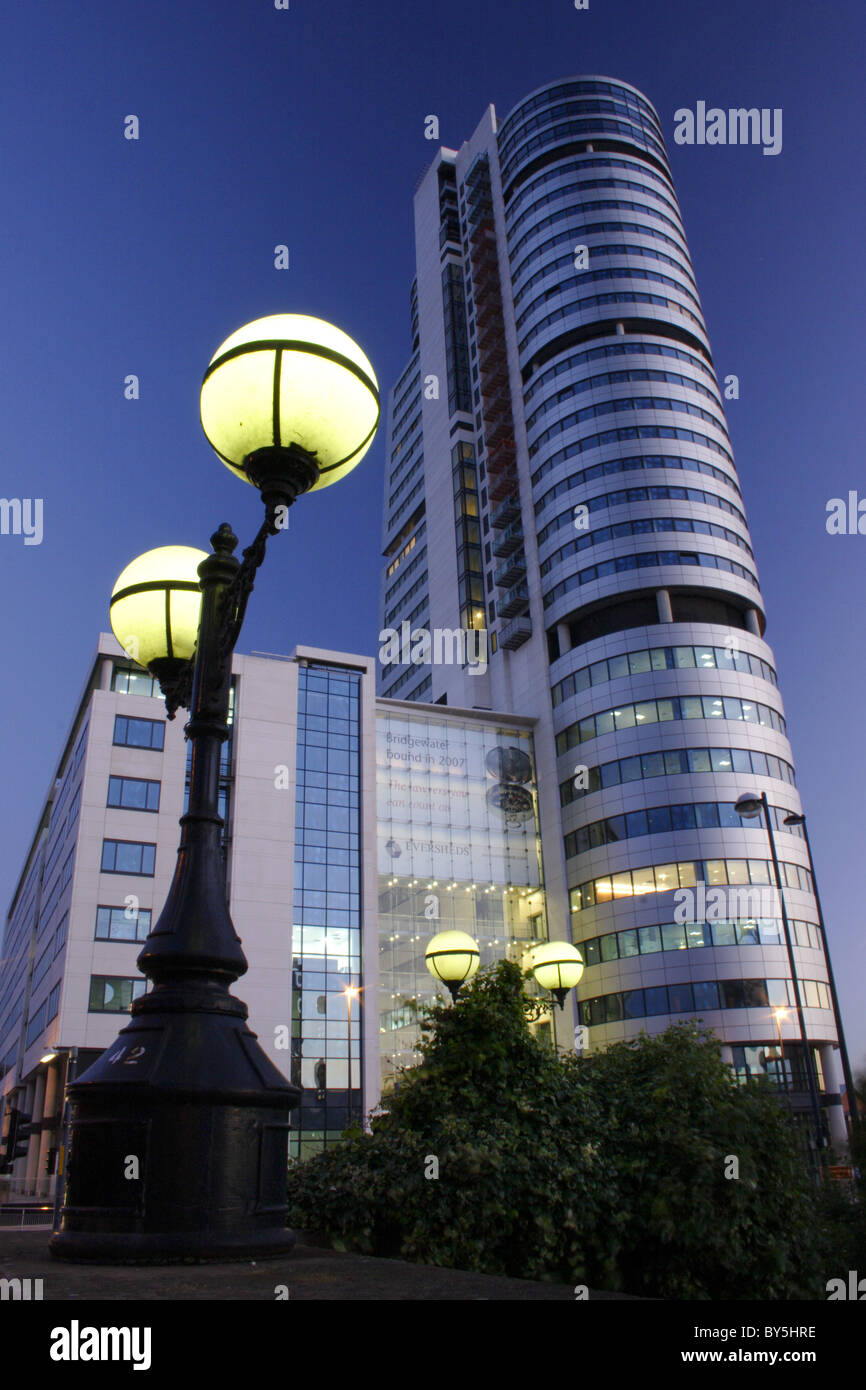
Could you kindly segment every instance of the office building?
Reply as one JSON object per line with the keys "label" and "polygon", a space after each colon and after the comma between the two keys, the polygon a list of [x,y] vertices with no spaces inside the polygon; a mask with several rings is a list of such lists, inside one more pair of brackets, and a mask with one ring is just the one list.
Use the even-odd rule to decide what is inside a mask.
{"label": "office building", "polygon": [[[301,647],[290,656],[234,656],[230,738],[223,748],[220,791],[225,872],[232,916],[250,967],[232,991],[247,1003],[253,1028],[272,1061],[304,1091],[292,1121],[291,1152],[302,1157],[338,1140],[347,1124],[373,1109],[400,1069],[417,1060],[417,1008],[438,992],[423,959],[430,935],[453,926],[470,931],[479,942],[484,964],[506,956],[522,961],[530,945],[546,936],[542,858],[536,817],[532,720],[375,699],[374,659]],[[147,987],[136,959],[165,899],[174,868],[189,771],[182,718],[169,722],[157,684],[129,660],[112,635],[101,635],[5,924],[0,972],[0,1085],[6,1130],[13,1110],[32,1117],[33,1130],[10,1174],[0,1179],[0,1201],[48,1200],[54,1192],[66,1079],[80,1074],[116,1037],[133,1000]],[[362,989],[349,1018],[347,985]]]}
{"label": "office building", "polygon": [[[521,100],[501,123],[491,106],[460,150],[440,149],[414,193],[416,275],[410,294],[412,354],[390,397],[385,480],[379,690],[385,696],[532,716],[550,936],[570,934],[586,960],[577,1015],[591,1049],[697,1015],[723,1038],[724,1054],[740,1075],[768,1074],[787,1089],[795,1109],[808,1109],[807,1076],[766,828],[733,809],[742,794],[766,791],[771,809],[807,1025],[832,1134],[842,1137],[837,1038],[803,830],[783,821],[801,808],[761,589],[717,376],[658,113],[634,86],[608,78],[580,77],[549,84]],[[399,653],[385,641],[392,632],[405,640]]]}

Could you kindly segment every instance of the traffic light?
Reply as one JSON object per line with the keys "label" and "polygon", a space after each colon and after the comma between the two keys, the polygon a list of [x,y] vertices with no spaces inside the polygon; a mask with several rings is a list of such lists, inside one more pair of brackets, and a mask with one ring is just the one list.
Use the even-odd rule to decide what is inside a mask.
{"label": "traffic light", "polygon": [[19,1111],[15,1115],[16,1124],[13,1141],[10,1147],[10,1157],[12,1162],[21,1157],[27,1157],[29,1150],[29,1141],[32,1130],[32,1115]]}

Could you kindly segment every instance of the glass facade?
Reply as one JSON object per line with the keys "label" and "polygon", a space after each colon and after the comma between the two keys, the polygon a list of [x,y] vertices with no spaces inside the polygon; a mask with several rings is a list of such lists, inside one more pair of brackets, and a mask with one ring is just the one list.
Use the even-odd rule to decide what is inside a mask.
{"label": "glass facade", "polygon": [[528,730],[458,718],[380,708],[377,718],[377,768],[381,1074],[384,1095],[391,1088],[400,1069],[418,1062],[417,1008],[439,996],[425,963],[426,943],[438,932],[455,929],[467,932],[479,943],[482,966],[506,957],[523,964],[529,945],[547,938],[547,928],[532,739]]}
{"label": "glass facade", "polygon": [[361,672],[344,668],[310,664],[299,667],[293,941],[292,1024],[292,1081],[303,1088],[302,1104],[292,1113],[291,1155],[304,1158],[339,1140],[351,1117],[357,1121],[362,1113],[361,1013],[365,1004],[363,993],[351,999],[351,1038],[347,987],[361,987],[360,926],[361,888],[360,884],[359,737]]}

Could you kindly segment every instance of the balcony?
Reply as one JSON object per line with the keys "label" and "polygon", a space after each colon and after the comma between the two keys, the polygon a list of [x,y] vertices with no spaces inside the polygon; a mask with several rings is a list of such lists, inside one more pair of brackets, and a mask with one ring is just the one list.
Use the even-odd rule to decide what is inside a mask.
{"label": "balcony", "polygon": [[489,451],[499,442],[510,436],[513,426],[510,410],[504,403],[495,412],[491,411],[489,415],[483,414],[484,436]]}
{"label": "balcony", "polygon": [[493,541],[492,548],[493,555],[501,558],[512,554],[523,546],[524,536],[521,519],[517,518],[498,538]]}
{"label": "balcony", "polygon": [[506,497],[490,514],[490,524],[495,529],[501,529],[509,525],[513,521],[519,518],[521,514],[521,508],[519,498],[513,494]]}
{"label": "balcony", "polygon": [[518,614],[526,612],[529,606],[529,591],[526,582],[515,586],[496,602],[496,616],[500,619],[509,619]]}
{"label": "balcony", "polygon": [[501,319],[501,303],[497,296],[490,296],[476,304],[476,325],[478,330],[484,327],[491,319]]}
{"label": "balcony", "polygon": [[494,345],[490,351],[484,355],[484,359],[480,366],[482,397],[490,397],[496,394],[509,394],[508,387],[509,381],[507,355],[504,339],[504,335],[499,334],[496,339]]}
{"label": "balcony", "polygon": [[507,589],[526,576],[526,561],[524,553],[521,549],[509,557],[507,561],[493,571],[493,579],[496,586],[503,589]]}
{"label": "balcony", "polygon": [[488,494],[491,502],[498,503],[516,491],[518,484],[516,469],[512,467],[504,467],[501,472],[494,474],[492,470],[490,460],[488,460]]}
{"label": "balcony", "polygon": [[498,345],[503,343],[504,333],[500,306],[500,312],[488,316],[483,324],[476,318],[476,338],[481,358],[480,366],[483,370],[484,362],[487,356],[497,349]]}
{"label": "balcony", "polygon": [[524,644],[532,634],[531,620],[527,615],[516,618],[500,630],[499,637],[499,645],[508,650],[515,650]]}
{"label": "balcony", "polygon": [[477,196],[470,194],[467,198],[467,222],[471,228],[482,218],[489,216],[492,212],[492,198],[489,189],[477,191]]}

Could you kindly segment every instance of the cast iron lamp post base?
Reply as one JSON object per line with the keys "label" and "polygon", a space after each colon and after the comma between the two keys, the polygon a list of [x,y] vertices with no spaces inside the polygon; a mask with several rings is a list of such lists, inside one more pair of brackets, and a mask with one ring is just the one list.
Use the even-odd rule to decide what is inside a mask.
{"label": "cast iron lamp post base", "polygon": [[51,1254],[65,1260],[116,1263],[164,1263],[262,1258],[286,1255],[293,1247],[294,1235],[286,1226],[286,1165],[289,1104],[294,1101],[284,1077],[266,1057],[246,1023],[246,1006],[225,994],[220,1012],[151,1012],[135,1017],[87,1074],[87,1095],[77,1089],[69,1188],[60,1232],[51,1239]]}

